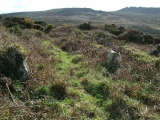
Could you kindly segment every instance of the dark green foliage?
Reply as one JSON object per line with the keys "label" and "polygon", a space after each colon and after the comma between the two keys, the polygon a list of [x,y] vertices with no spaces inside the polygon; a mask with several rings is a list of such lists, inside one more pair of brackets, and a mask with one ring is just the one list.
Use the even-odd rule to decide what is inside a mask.
{"label": "dark green foliage", "polygon": [[47,23],[43,21],[34,21],[34,24],[38,24],[44,27],[48,24]]}
{"label": "dark green foliage", "polygon": [[43,32],[39,30],[37,30],[35,34],[35,36],[40,37],[43,35]]}
{"label": "dark green foliage", "polygon": [[135,30],[131,30],[126,33],[120,36],[120,40],[121,39],[131,42],[138,43],[144,43],[149,44],[154,43],[154,39],[151,35],[147,34],[145,34],[142,32],[140,32]]}
{"label": "dark green foliage", "polygon": [[34,24],[34,22],[33,21],[29,19],[25,19],[25,24],[26,28],[30,29],[33,28]]}
{"label": "dark green foliage", "polygon": [[33,28],[39,30],[41,30],[41,25],[39,24],[34,24]]}
{"label": "dark green foliage", "polygon": [[123,27],[119,27],[114,24],[108,24],[110,25],[106,24],[105,25],[105,30],[110,32],[110,33],[114,35],[118,35],[122,34],[125,30],[125,28]]}
{"label": "dark green foliage", "polygon": [[92,29],[91,24],[90,22],[85,22],[79,25],[79,27],[80,29],[85,30],[91,30]]}
{"label": "dark green foliage", "polygon": [[160,37],[154,37],[154,40],[155,44],[159,44],[160,42]]}
{"label": "dark green foliage", "polygon": [[118,27],[114,24],[108,24],[110,25],[106,24],[105,25],[105,30],[108,31],[112,30],[116,28]]}
{"label": "dark green foliage", "polygon": [[14,27],[15,26],[24,25],[24,18],[16,17],[8,17],[3,20],[3,25],[7,28]]}
{"label": "dark green foliage", "polygon": [[123,31],[117,30],[111,30],[110,33],[116,35],[120,35],[122,32]]}
{"label": "dark green foliage", "polygon": [[18,26],[18,23],[16,22],[10,21],[7,21],[3,22],[3,24],[6,28],[15,27],[13,26]]}
{"label": "dark green foliage", "polygon": [[48,24],[44,29],[45,34],[47,34],[53,29],[54,25],[52,24]]}
{"label": "dark green foliage", "polygon": [[[21,28],[22,29],[35,29],[43,31],[47,34],[48,33],[49,33],[54,26],[55,25],[51,24],[47,25],[47,23],[43,21],[34,21],[30,19],[26,18],[16,17],[8,17],[3,20],[3,25],[7,28],[11,28],[10,31],[12,33],[14,33],[15,30],[14,29],[15,26],[17,26]],[[16,33],[17,35],[17,32]]]}
{"label": "dark green foliage", "polygon": [[9,28],[10,33],[12,33],[16,34],[20,36],[22,35],[22,31],[20,27],[18,26],[14,26],[16,27]]}

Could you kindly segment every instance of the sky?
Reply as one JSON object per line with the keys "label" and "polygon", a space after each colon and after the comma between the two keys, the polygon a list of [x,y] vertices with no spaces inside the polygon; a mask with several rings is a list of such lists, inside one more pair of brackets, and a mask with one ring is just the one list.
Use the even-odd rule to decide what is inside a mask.
{"label": "sky", "polygon": [[127,7],[156,7],[160,8],[160,2],[157,0],[120,0],[2,0],[4,1],[0,3],[0,14],[6,13],[17,12],[34,11],[40,11],[52,9],[61,8],[91,8],[95,10],[110,11],[114,11]]}

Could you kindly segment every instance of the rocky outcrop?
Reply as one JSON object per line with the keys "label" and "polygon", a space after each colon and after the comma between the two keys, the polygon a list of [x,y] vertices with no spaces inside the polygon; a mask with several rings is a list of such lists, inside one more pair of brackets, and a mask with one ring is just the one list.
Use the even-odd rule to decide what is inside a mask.
{"label": "rocky outcrop", "polygon": [[115,70],[120,66],[118,58],[118,54],[115,52],[116,51],[110,50],[110,52],[107,57],[107,68],[110,70]]}
{"label": "rocky outcrop", "polygon": [[155,55],[153,56],[159,57],[160,49],[160,44],[158,44],[157,47],[158,48],[154,50],[149,54],[151,55]]}
{"label": "rocky outcrop", "polygon": [[27,64],[25,61],[25,55],[21,52],[15,47],[8,47],[6,50],[1,52],[0,57],[0,74],[1,74],[7,77],[7,78],[11,78],[13,80],[20,80],[21,82],[25,82],[28,78],[28,70],[29,72]]}

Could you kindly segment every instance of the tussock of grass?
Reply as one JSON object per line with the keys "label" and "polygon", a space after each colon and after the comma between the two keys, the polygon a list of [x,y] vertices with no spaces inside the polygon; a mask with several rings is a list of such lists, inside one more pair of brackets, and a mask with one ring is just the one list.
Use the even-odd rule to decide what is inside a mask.
{"label": "tussock of grass", "polygon": [[142,52],[141,50],[133,48],[129,46],[124,46],[125,49],[129,51],[127,52],[129,52],[134,56],[136,60],[146,62],[153,62],[157,60],[158,60],[158,58],[153,56],[151,56],[145,52]]}

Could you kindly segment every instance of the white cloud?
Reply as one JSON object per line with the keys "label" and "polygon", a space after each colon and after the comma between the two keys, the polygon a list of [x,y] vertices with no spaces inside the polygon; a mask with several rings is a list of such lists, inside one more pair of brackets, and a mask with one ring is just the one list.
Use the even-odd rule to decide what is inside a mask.
{"label": "white cloud", "polygon": [[127,0],[111,0],[113,1],[105,0],[4,0],[0,5],[0,13],[16,12],[29,11],[36,11],[52,9],[57,8],[75,7],[83,7],[92,8],[98,10],[109,11],[118,10],[125,7],[134,6],[141,7],[139,6],[150,7],[160,7],[160,2],[159,4],[158,0],[144,0],[146,1],[134,0],[131,1]]}

